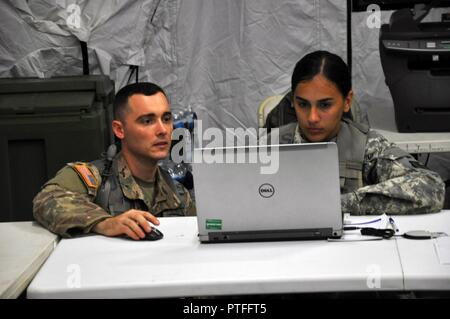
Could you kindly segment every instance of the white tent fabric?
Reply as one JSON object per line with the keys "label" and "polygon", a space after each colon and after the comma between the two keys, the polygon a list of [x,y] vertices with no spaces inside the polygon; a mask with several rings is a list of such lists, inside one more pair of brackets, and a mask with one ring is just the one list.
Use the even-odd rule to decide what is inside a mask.
{"label": "white tent fabric", "polygon": [[[369,121],[375,116],[381,113],[376,111],[382,107],[393,108],[393,102],[388,88],[386,84],[380,59],[379,48],[379,35],[380,29],[368,27],[367,22],[369,15],[367,12],[352,13],[352,84],[355,96],[358,100],[361,108],[367,110],[370,116]],[[381,12],[381,24],[388,23],[391,12]],[[385,119],[393,123],[394,119]]]}
{"label": "white tent fabric", "polygon": [[[189,0],[181,2],[177,30],[177,42],[178,78],[171,93],[177,106],[192,105],[200,117],[206,121],[206,126],[225,127],[247,126],[257,127],[256,111],[259,104],[266,96],[286,92],[290,86],[290,78],[295,62],[307,52],[318,49],[332,49],[342,56],[346,56],[345,9],[342,1],[259,1],[203,1]],[[324,24],[324,16],[333,16],[333,23]]]}
{"label": "white tent fabric", "polygon": [[0,26],[2,30],[0,44],[0,77],[34,76],[45,77],[81,74],[82,64],[79,40],[87,42],[91,73],[108,74],[116,83],[116,90],[126,84],[130,75],[129,65],[139,65],[140,80],[154,81],[166,89],[174,109],[185,109],[190,105],[204,122],[204,127],[257,127],[256,111],[260,102],[269,95],[280,94],[289,89],[291,73],[295,64],[305,53],[319,49],[331,50],[346,59],[346,5],[344,1],[254,0],[146,0],[136,1],[36,0],[30,1],[19,0],[7,2],[1,9]]}
{"label": "white tent fabric", "polygon": [[0,44],[1,59],[0,64],[0,77],[17,76],[30,76],[47,77],[67,75],[80,75],[82,71],[81,51],[79,41],[87,42],[89,53],[92,73],[100,73],[109,74],[115,80],[115,70],[125,65],[145,65],[144,46],[144,40],[154,1],[92,1],[36,0],[30,1],[18,0],[5,3],[1,9],[0,26],[2,30]]}
{"label": "white tent fabric", "polygon": [[[116,91],[130,80],[130,65],[139,66],[139,80],[156,82],[166,90],[174,110],[186,109],[190,105],[203,121],[203,127],[217,127],[221,129],[237,127],[257,127],[257,107],[266,96],[284,93],[289,90],[291,74],[295,64],[305,53],[320,49],[329,50],[347,59],[346,1],[335,0],[97,0],[5,0],[0,7],[0,77],[47,77],[78,75],[82,74],[82,58],[79,40],[87,42],[91,74],[108,74],[116,82]],[[366,27],[368,12],[352,13],[352,65],[355,96],[363,110],[376,117],[379,123],[387,123],[394,128],[393,102],[385,82],[378,51],[379,29]],[[449,178],[449,158],[444,154],[431,157],[430,165],[434,165],[444,178]],[[427,20],[439,20],[442,10],[434,10]],[[392,12],[381,12],[381,23],[387,23]]]}
{"label": "white tent fabric", "polygon": [[[206,127],[257,127],[256,111],[259,104],[266,96],[285,93],[290,87],[290,76],[296,61],[309,51],[324,49],[337,53],[347,60],[346,1],[292,0],[273,1],[269,0],[138,0],[95,1],[79,0],[16,0],[4,2],[0,10],[0,77],[42,77],[82,74],[82,61],[79,40],[87,42],[91,74],[106,73],[116,82],[116,90],[125,85],[130,77],[130,65],[139,66],[140,81],[153,81],[165,88],[170,98],[173,109],[186,109],[189,105],[196,111]],[[354,92],[361,107],[380,123],[386,122],[388,127],[394,126],[392,98],[385,83],[378,50],[379,29],[367,27],[368,12],[352,13],[352,57]],[[435,9],[426,20],[438,20],[444,9]],[[381,22],[387,23],[392,12],[382,11]],[[379,110],[391,109],[387,115]]]}

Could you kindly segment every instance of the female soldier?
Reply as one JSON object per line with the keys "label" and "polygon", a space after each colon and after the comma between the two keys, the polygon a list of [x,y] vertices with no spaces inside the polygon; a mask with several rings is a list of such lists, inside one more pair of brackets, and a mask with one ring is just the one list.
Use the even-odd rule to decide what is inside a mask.
{"label": "female soldier", "polygon": [[337,143],[339,154],[339,168],[340,172],[342,212],[359,215],[366,214],[412,214],[436,212],[442,209],[445,193],[445,186],[438,174],[429,170],[409,154],[390,143],[381,135],[362,124],[353,122],[350,118],[349,113],[353,95],[348,67],[339,56],[325,51],[316,51],[305,56],[296,64],[292,77],[292,97],[298,123],[290,123],[279,128],[280,143],[299,143],[332,141]]}

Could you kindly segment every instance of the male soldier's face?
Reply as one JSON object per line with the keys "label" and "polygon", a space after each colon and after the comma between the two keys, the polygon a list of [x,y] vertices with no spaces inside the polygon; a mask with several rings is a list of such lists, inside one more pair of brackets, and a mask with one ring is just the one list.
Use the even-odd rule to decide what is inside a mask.
{"label": "male soldier's face", "polygon": [[300,82],[297,86],[294,93],[293,100],[294,105],[301,132],[305,138],[311,142],[317,142],[328,141],[337,135],[340,129],[342,116],[344,112],[348,112],[350,108],[352,97],[352,91],[349,92],[348,96],[344,98],[334,83],[330,81],[320,74],[318,74],[312,80]]}
{"label": "male soldier's face", "polygon": [[127,110],[121,123],[122,130],[115,131],[116,135],[122,140],[122,148],[130,153],[130,154],[144,162],[149,160],[156,161],[163,159],[167,157],[170,149],[172,132],[173,128],[172,117],[168,101],[163,93],[159,93],[149,96],[138,94],[132,95],[128,100]]}

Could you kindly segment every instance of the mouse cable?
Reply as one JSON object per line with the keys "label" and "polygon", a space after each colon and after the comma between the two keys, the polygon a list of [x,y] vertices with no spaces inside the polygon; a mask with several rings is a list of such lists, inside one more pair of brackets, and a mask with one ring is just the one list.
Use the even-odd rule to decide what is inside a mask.
{"label": "mouse cable", "polygon": [[381,237],[385,239],[388,239],[395,235],[395,231],[392,229],[380,229],[368,227],[344,227],[343,229],[344,231],[349,230],[360,230],[362,236],[363,235]]}

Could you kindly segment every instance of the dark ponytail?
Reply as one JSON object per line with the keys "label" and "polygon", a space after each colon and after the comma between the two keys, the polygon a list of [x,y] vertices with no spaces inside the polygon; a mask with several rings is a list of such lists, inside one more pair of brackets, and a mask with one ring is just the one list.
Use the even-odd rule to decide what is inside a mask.
{"label": "dark ponytail", "polygon": [[351,77],[348,66],[346,64],[338,55],[325,51],[315,51],[304,56],[296,65],[293,72],[291,83],[292,92],[294,92],[298,84],[303,81],[311,81],[316,75],[321,74],[331,82],[334,83],[344,98],[346,98],[351,88]]}

